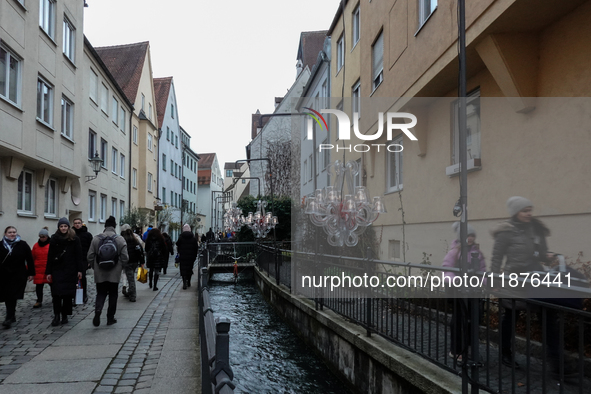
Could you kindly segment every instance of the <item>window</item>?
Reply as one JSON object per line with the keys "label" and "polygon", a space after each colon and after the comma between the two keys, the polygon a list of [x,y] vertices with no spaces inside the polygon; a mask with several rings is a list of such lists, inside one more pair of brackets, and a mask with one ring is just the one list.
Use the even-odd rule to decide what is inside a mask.
{"label": "window", "polygon": [[40,27],[52,38],[54,37],[55,11],[55,0],[40,0],[39,23]]}
{"label": "window", "polygon": [[152,151],[152,135],[148,133],[148,137],[147,148],[149,151]]}
{"label": "window", "polygon": [[167,127],[167,140],[170,141],[170,130],[168,126]]}
{"label": "window", "polygon": [[[397,147],[400,149],[391,149],[394,150],[401,150],[398,152],[387,152],[387,179],[386,192],[393,192],[402,190],[403,184],[403,155],[401,147]],[[402,146],[402,134],[392,140],[392,144],[397,144]]]}
{"label": "window", "polygon": [[151,120],[152,120],[152,105],[153,104],[149,103],[149,108],[148,119]]}
{"label": "window", "polygon": [[51,85],[46,81],[40,77],[39,77],[37,85],[37,119],[50,126],[52,125],[53,117],[52,111],[53,105],[53,89]]}
{"label": "window", "polygon": [[162,203],[165,204],[166,204],[166,188],[162,187]]}
{"label": "window", "polygon": [[374,90],[380,85],[383,80],[383,32],[381,32],[374,43],[372,47],[372,76],[373,74],[372,90]]}
{"label": "window", "polygon": [[138,143],[138,130],[136,126],[134,124],[132,135],[133,143],[137,145]]}
{"label": "window", "polygon": [[95,213],[96,209],[96,192],[93,191],[89,191],[89,221],[96,221]]}
{"label": "window", "polygon": [[152,178],[153,178],[152,174],[148,172],[147,186],[148,192],[152,192],[152,182],[153,182]]}
{"label": "window", "polygon": [[18,196],[17,207],[18,211],[31,214],[33,213],[34,194],[33,183],[33,172],[27,170],[23,170],[20,175],[18,181]]}
{"label": "window", "polygon": [[141,97],[141,110],[144,111],[145,111],[145,96],[142,92]]}
{"label": "window", "polygon": [[120,219],[122,219],[125,215],[125,202],[122,200],[120,200]]}
{"label": "window", "polygon": [[233,171],[231,170],[226,170],[226,177],[232,177],[233,175]]}
{"label": "window", "polygon": [[107,141],[101,138],[101,142],[100,155],[101,159],[103,160],[102,165],[105,168],[107,168],[106,162],[108,153],[107,152],[108,146]]}
{"label": "window", "polygon": [[357,118],[360,118],[360,80],[358,80],[353,86],[351,95],[352,115],[353,117],[355,113],[357,114]]}
{"label": "window", "polygon": [[174,192],[172,191],[170,191],[170,204],[174,206]]}
{"label": "window", "polygon": [[400,260],[401,256],[401,242],[398,240],[389,240],[388,249],[388,256],[389,260]]}
{"label": "window", "polygon": [[45,187],[45,203],[44,210],[45,216],[50,216],[55,217],[57,213],[57,180],[53,178],[49,178]]}
{"label": "window", "polygon": [[73,26],[67,18],[64,18],[63,25],[63,53],[74,63],[75,49],[75,30]]}
{"label": "window", "polygon": [[418,0],[418,4],[419,28],[424,24],[437,7],[437,0]]}
{"label": "window", "polygon": [[162,154],[162,167],[163,171],[166,171],[166,154]]}
{"label": "window", "polygon": [[307,182],[308,164],[307,160],[304,160],[303,168],[303,172],[304,184],[308,183]]}
{"label": "window", "polygon": [[[480,91],[479,89],[469,94],[466,100],[467,124],[466,134],[467,156],[467,160],[480,159],[481,157],[481,151],[480,108]],[[459,154],[459,103],[457,99],[453,104],[453,141],[451,163],[454,165],[460,163]],[[470,170],[470,165],[468,165],[468,170]]]}
{"label": "window", "polygon": [[312,155],[310,155],[309,158],[308,174],[308,180],[310,181],[312,180],[313,168],[313,160]]}
{"label": "window", "polygon": [[62,117],[61,132],[62,135],[70,139],[74,138],[73,137],[73,105],[66,97],[62,96],[61,105],[62,110],[61,113]]}
{"label": "window", "polygon": [[118,112],[119,104],[116,98],[113,95],[112,100],[112,113],[111,113],[113,124],[114,122],[117,126],[118,124],[118,120],[119,116]]}
{"label": "window", "polygon": [[99,221],[101,222],[105,222],[106,218],[107,204],[107,196],[103,194],[101,194],[100,197],[100,210]]}
{"label": "window", "polygon": [[245,184],[246,182],[246,180],[244,179],[242,179],[242,184]]}
{"label": "window", "polygon": [[0,96],[19,106],[20,102],[20,89],[21,67],[21,60],[6,48],[0,46]]}
{"label": "window", "polygon": [[115,217],[117,216],[117,200],[116,198],[112,198],[111,205],[111,215]]}
{"label": "window", "polygon": [[135,168],[133,168],[132,173],[132,186],[135,188],[137,188],[137,169]]}
{"label": "window", "polygon": [[352,42],[353,47],[356,45],[359,40],[360,36],[360,6],[358,5],[353,12],[352,22],[353,44]]}
{"label": "window", "polygon": [[337,72],[343,67],[344,63],[344,36],[341,36],[337,42],[336,52],[337,56]]}
{"label": "window", "polygon": [[98,104],[98,76],[91,68],[90,78],[89,97],[93,100],[95,104]]}
{"label": "window", "polygon": [[120,177],[124,179],[125,177],[125,156],[122,154],[120,154],[120,166],[119,173]]}
{"label": "window", "polygon": [[178,135],[176,135],[175,138],[175,145],[178,150]]}
{"label": "window", "polygon": [[171,103],[171,116],[174,120],[175,116],[175,113],[174,104]]}
{"label": "window", "polygon": [[174,163],[172,159],[170,161],[170,172],[173,177],[174,175]]}
{"label": "window", "polygon": [[117,174],[117,169],[118,155],[118,151],[116,148],[112,147],[112,172],[115,174]]}
{"label": "window", "polygon": [[108,114],[108,97],[109,93],[108,92],[108,88],[103,84],[101,84],[101,110],[106,114]]}
{"label": "window", "polygon": [[88,159],[92,159],[97,151],[97,135],[91,130],[89,130],[89,136],[88,155]]}
{"label": "window", "polygon": [[126,129],[126,112],[123,107],[120,107],[119,118],[119,126],[121,131],[125,133]]}
{"label": "window", "polygon": [[[324,151],[323,149],[323,168],[326,169],[330,164],[330,151],[325,149]],[[328,138],[323,141],[323,144],[327,145],[328,143]]]}

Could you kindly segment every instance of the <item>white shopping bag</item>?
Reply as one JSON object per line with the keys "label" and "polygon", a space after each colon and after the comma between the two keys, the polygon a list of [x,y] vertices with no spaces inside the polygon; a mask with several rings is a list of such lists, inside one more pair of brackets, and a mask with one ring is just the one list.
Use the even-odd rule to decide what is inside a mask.
{"label": "white shopping bag", "polygon": [[76,292],[75,303],[76,305],[80,305],[83,304],[83,289],[80,282],[79,281],[77,287]]}

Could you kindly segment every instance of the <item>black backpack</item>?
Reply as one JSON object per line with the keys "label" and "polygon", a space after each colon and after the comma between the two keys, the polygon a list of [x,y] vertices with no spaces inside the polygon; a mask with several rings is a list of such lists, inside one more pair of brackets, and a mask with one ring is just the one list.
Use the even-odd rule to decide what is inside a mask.
{"label": "black backpack", "polygon": [[100,269],[109,270],[113,269],[117,263],[119,258],[119,252],[115,240],[117,237],[116,233],[115,235],[104,237],[99,244],[97,256],[98,256],[98,265]]}

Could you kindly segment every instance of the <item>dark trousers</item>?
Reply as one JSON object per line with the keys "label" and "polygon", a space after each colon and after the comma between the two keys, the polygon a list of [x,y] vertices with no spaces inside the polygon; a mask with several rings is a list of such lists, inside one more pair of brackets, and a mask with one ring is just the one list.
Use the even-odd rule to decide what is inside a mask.
{"label": "dark trousers", "polygon": [[156,284],[158,281],[159,275],[160,277],[161,268],[151,268],[150,267],[148,277],[149,275],[149,283],[152,284],[154,278],[154,286],[156,286]]}
{"label": "dark trousers", "polygon": [[[450,328],[451,336],[450,350],[452,354],[457,355],[461,354],[465,350],[467,349],[469,341],[469,331],[470,327],[469,318],[466,308],[461,304],[466,301],[460,299],[454,299],[452,305],[453,305]],[[463,332],[464,328],[467,330]]]}
{"label": "dark trousers", "polygon": [[108,282],[96,283],[97,289],[95,308],[95,313],[101,313],[107,296],[109,297],[109,300],[107,312],[107,319],[113,319],[115,315],[116,311],[118,295],[118,287],[119,283]]}
{"label": "dark trousers", "polygon": [[36,290],[37,302],[42,303],[43,301],[43,294],[44,284],[36,284]]}
{"label": "dark trousers", "polygon": [[52,296],[53,306],[55,318],[57,318],[61,315],[64,320],[67,316],[72,314],[72,296],[59,296],[55,295]]}
{"label": "dark trousers", "polygon": [[[547,307],[544,320],[541,310],[538,313],[538,320],[546,326],[546,334],[544,339],[547,347],[547,354],[550,359],[557,360],[559,356],[560,349],[559,348],[559,328],[557,319],[558,315],[557,311]],[[513,317],[513,313],[512,309],[506,308],[504,312],[501,324],[502,334],[501,342],[502,354],[511,354],[512,352],[511,342],[515,335],[515,323]],[[520,311],[515,311],[516,318]]]}
{"label": "dark trousers", "polygon": [[12,300],[7,300],[5,301],[6,311],[6,320],[10,319],[15,318],[16,305],[17,301],[16,299],[10,299]]}

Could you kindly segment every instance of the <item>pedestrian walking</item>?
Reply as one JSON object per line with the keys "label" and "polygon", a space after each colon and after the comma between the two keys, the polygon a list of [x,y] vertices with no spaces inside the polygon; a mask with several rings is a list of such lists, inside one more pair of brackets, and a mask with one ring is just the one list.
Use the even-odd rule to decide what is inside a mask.
{"label": "pedestrian walking", "polygon": [[142,239],[145,243],[147,239],[147,237],[149,233],[153,228],[152,225],[149,225],[147,229],[144,233],[142,237]]}
{"label": "pedestrian walking", "polygon": [[50,240],[46,269],[45,273],[50,284],[53,303],[54,318],[51,324],[55,326],[68,323],[67,316],[72,314],[72,302],[76,292],[76,285],[81,278],[85,266],[80,241],[74,230],[70,228],[70,223],[67,218],[63,217],[58,221],[58,230],[52,236]]}
{"label": "pedestrian walking", "polygon": [[0,244],[0,302],[4,302],[6,307],[6,317],[2,324],[5,329],[11,328],[12,323],[16,322],[16,316],[15,316],[17,300],[24,298],[24,292],[27,280],[32,281],[35,274],[35,269],[31,249],[27,243],[17,234],[17,229],[13,226],[9,226],[5,229],[3,238]]}
{"label": "pedestrian walking", "polygon": [[143,267],[145,263],[144,258],[144,252],[141,239],[137,235],[132,232],[131,227],[127,224],[121,225],[121,235],[125,240],[126,242],[129,259],[126,265],[124,265],[123,274],[126,283],[123,287],[123,294],[127,296],[130,302],[136,302],[136,295],[137,297],[135,278],[135,274],[138,267]]}
{"label": "pedestrian walking", "polygon": [[[130,281],[128,279],[128,273],[124,267],[121,277],[122,289],[122,293],[124,297],[129,297],[127,290],[130,285]],[[132,235],[133,235],[137,243],[141,246],[142,256],[142,262],[144,259],[144,248],[145,244],[141,236],[141,232],[139,233],[132,231]],[[127,224],[123,224],[121,227],[121,233],[126,230],[132,228]],[[131,251],[128,246],[128,254],[131,260]],[[134,284],[135,287],[135,281]]]}
{"label": "pedestrian walking", "polygon": [[[464,299],[457,297],[453,297],[452,315],[450,329],[451,339],[449,356],[462,363],[462,354],[466,352],[469,344],[469,335],[472,322],[469,321],[469,316],[467,306]],[[443,261],[442,267],[456,268],[460,268],[461,256],[460,222],[456,222],[452,224],[452,229],[456,234],[456,238],[451,243],[450,248]],[[466,241],[468,246],[468,262],[472,263],[472,254],[477,253],[478,264],[480,272],[486,272],[486,264],[485,259],[478,246],[475,242],[476,238],[476,230],[468,223],[467,228],[468,232]],[[444,275],[452,281],[457,273],[445,270]]]}
{"label": "pedestrian walking", "polygon": [[207,242],[214,242],[215,240],[215,236],[214,231],[213,233],[211,226],[209,230],[206,234],[206,238]]}
{"label": "pedestrian walking", "polygon": [[183,231],[176,243],[179,256],[180,273],[183,280],[183,289],[187,289],[191,284],[191,279],[193,272],[193,266],[198,254],[198,243],[196,238],[193,234],[189,225],[185,224],[182,229]]}
{"label": "pedestrian walking", "polygon": [[35,271],[34,283],[36,286],[36,292],[37,300],[33,307],[34,308],[38,308],[42,307],[44,285],[49,283],[45,274],[46,270],[50,239],[49,238],[49,234],[47,228],[42,228],[38,234],[39,238],[38,242],[34,244],[32,251],[33,261],[34,259]]}
{"label": "pedestrian walking", "polygon": [[[162,235],[165,241],[167,249],[170,255],[174,255],[174,250],[172,238],[165,232]],[[165,275],[167,274],[168,260],[167,258],[162,268],[163,270],[163,274]]]}
{"label": "pedestrian walking", "polygon": [[116,224],[116,219],[111,215],[106,221],[103,233],[96,235],[91,244],[87,258],[89,264],[94,268],[94,275],[97,291],[95,307],[95,315],[93,319],[93,325],[97,328],[100,324],[100,318],[107,295],[109,298],[107,313],[107,325],[111,325],[117,323],[115,317],[118,295],[118,288],[123,266],[127,264],[129,259],[126,242],[124,238],[116,234],[115,230]]}
{"label": "pedestrian walking", "polygon": [[168,249],[160,230],[154,228],[149,233],[145,245],[147,266],[149,269],[149,287],[156,291],[158,290],[157,283],[163,266],[168,260]]}
{"label": "pedestrian walking", "polygon": [[75,218],[73,221],[73,227],[76,234],[80,240],[81,245],[82,249],[82,254],[85,267],[81,281],[81,285],[83,289],[83,302],[86,303],[88,299],[87,292],[87,283],[86,270],[91,267],[87,263],[87,257],[90,246],[93,239],[92,235],[84,224],[81,218]]}

